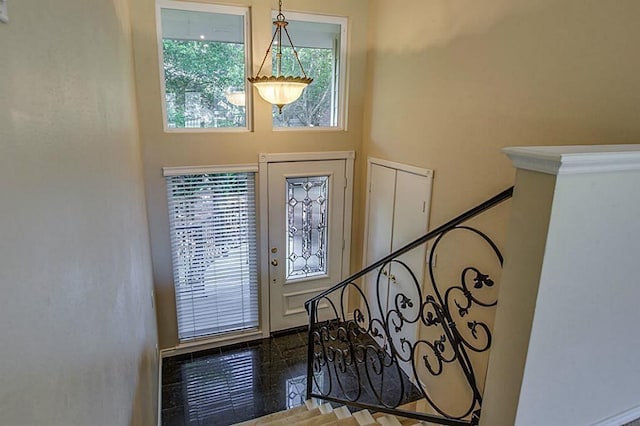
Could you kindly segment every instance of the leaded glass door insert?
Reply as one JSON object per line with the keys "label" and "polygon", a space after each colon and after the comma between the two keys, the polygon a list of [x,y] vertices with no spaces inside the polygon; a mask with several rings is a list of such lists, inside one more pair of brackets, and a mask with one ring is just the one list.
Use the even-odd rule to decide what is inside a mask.
{"label": "leaded glass door insert", "polygon": [[[303,302],[342,280],[343,267],[344,222],[352,218],[345,218],[345,192],[347,187],[346,170],[346,160],[321,160],[317,161],[288,161],[268,163],[268,253],[269,309],[271,331],[301,326],[309,322]],[[319,318],[329,314],[330,305],[326,300],[319,311]]]}
{"label": "leaded glass door insert", "polygon": [[312,177],[306,177],[286,178],[287,208],[287,237],[286,262],[287,280],[317,276],[326,274],[327,256],[326,258],[328,221],[328,201],[329,176],[316,176]]}

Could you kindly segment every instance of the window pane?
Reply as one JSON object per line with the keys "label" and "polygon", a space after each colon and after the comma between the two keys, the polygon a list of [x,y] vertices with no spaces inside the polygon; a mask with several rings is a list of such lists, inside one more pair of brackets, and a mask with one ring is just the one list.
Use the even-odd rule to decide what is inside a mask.
{"label": "window pane", "polygon": [[326,249],[328,222],[328,176],[286,178],[287,192],[287,279],[303,278],[317,275],[326,274],[327,256]]}
{"label": "window pane", "polygon": [[163,69],[164,73],[167,128],[239,128],[246,127],[246,112],[244,104],[232,98],[228,95],[233,92],[244,92],[246,76],[245,67],[244,16],[221,13],[195,11],[163,8],[161,12]]}
{"label": "window pane", "polygon": [[[298,100],[284,107],[281,115],[277,107],[273,106],[273,127],[339,127],[339,106],[341,34],[342,25],[333,23],[312,22],[288,19],[288,29],[306,74],[315,80],[305,90]],[[301,75],[301,71],[286,37],[283,37],[282,75]],[[272,60],[275,64],[275,48]]]}

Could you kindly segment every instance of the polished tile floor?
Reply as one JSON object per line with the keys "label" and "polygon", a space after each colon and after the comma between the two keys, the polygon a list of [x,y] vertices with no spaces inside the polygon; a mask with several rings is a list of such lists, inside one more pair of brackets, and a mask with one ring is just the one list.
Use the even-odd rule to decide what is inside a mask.
{"label": "polished tile floor", "polygon": [[[306,376],[307,330],[242,344],[163,359],[162,384],[162,426],[188,425],[215,426],[226,426],[303,404],[306,391]],[[384,394],[395,397],[402,395],[404,403],[421,397],[417,390],[406,381],[406,377],[390,377],[391,387],[387,384]],[[347,393],[354,389],[355,380],[348,377],[356,374],[348,369],[341,380]],[[359,401],[372,404],[375,400],[368,390],[363,390],[363,396]],[[330,380],[326,377],[318,381],[326,386]],[[406,382],[402,391],[399,386],[400,381]],[[639,420],[626,426],[640,425]]]}
{"label": "polished tile floor", "polygon": [[303,402],[306,391],[306,375],[307,335],[305,330],[263,340],[163,359],[162,384],[162,422],[163,426],[186,425],[207,425],[224,426],[251,419],[299,405]]}

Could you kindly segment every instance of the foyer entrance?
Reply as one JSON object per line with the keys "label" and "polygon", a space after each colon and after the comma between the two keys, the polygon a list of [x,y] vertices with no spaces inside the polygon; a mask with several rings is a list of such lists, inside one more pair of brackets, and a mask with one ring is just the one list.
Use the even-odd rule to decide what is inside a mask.
{"label": "foyer entrance", "polygon": [[[348,271],[352,189],[353,152],[335,153],[261,155],[261,178],[264,184],[261,188],[261,205],[266,206],[266,244],[262,243],[263,268],[263,289],[268,288],[269,327],[271,332],[302,326],[308,323],[304,302],[331,286],[340,282]],[[341,308],[339,299],[320,303],[319,318],[328,317]],[[264,283],[266,275],[269,284]]]}

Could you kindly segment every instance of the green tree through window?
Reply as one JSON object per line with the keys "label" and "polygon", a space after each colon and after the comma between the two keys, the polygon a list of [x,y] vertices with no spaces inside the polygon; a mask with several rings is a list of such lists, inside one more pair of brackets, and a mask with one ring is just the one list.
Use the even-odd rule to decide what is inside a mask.
{"label": "green tree through window", "polygon": [[[300,60],[308,76],[315,80],[306,88],[298,100],[284,108],[281,115],[275,107],[273,112],[274,126],[281,127],[303,126],[308,127],[328,127],[332,125],[332,92],[334,88],[333,76],[334,68],[334,53],[332,49],[314,48],[297,48]],[[299,67],[294,58],[291,47],[284,47],[283,52],[283,75],[300,75]]]}
{"label": "green tree through window", "polygon": [[167,119],[170,127],[245,127],[244,108],[232,104],[225,98],[225,91],[232,87],[244,87],[245,71],[244,45],[237,43],[163,39],[163,50],[166,94],[167,106]]}

